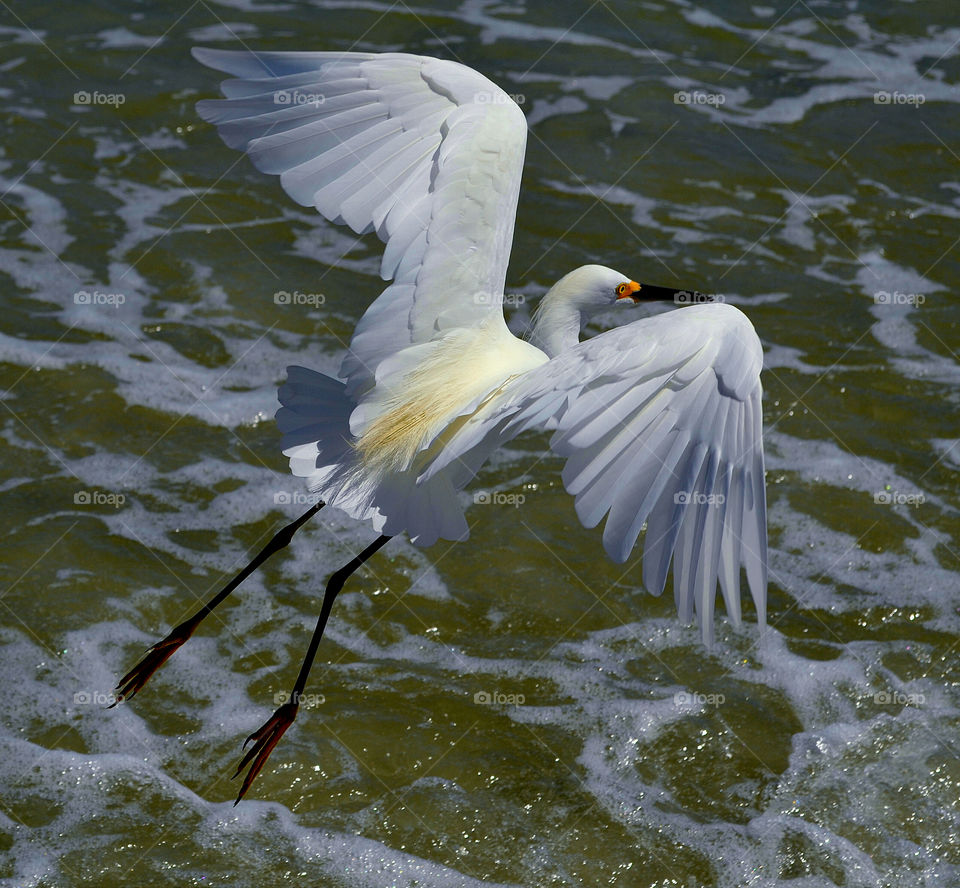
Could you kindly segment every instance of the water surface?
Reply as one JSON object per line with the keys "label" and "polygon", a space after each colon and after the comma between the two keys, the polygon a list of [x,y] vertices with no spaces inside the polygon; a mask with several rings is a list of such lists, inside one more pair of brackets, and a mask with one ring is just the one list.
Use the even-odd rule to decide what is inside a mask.
{"label": "water surface", "polygon": [[[308,885],[927,886],[960,884],[958,621],[958,316],[952,283],[958,278],[960,29],[951,2],[555,3],[210,2],[12,6],[2,11],[4,136],[0,165],[0,361],[4,554],[0,662],[0,878],[6,886]],[[357,238],[298,207],[195,117],[194,101],[215,94],[218,77],[188,57],[196,43],[226,48],[403,50],[465,61],[519,97],[531,127],[510,275],[510,322],[521,330],[537,297],[573,266],[597,260],[648,282],[719,292],[750,315],[763,343],[770,548],[769,628],[760,635],[749,603],[739,631],[721,617],[712,650],[674,616],[671,588],[658,600],[641,590],[639,562],[609,563],[597,532],[580,529],[544,434],[523,437],[485,468],[473,489],[504,493],[501,503],[470,507],[471,542],[420,549],[395,539],[338,599],[308,690],[318,695],[277,749],[246,803],[232,808],[240,740],[265,720],[293,679],[314,622],[326,575],[374,537],[371,531],[327,510],[209,621],[132,705],[104,711],[116,677],[306,505],[277,448],[275,391],[291,362],[334,373],[355,323],[380,288],[377,238]],[[278,307],[278,290],[324,297]],[[591,332],[623,319],[610,313]]]}

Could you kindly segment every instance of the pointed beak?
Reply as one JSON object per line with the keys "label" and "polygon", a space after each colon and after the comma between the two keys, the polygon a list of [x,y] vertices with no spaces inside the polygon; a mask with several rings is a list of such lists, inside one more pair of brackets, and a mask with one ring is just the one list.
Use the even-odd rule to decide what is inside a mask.
{"label": "pointed beak", "polygon": [[628,291],[616,299],[617,303],[629,300],[636,304],[643,302],[672,301],[679,305],[687,305],[715,301],[711,295],[689,290],[681,290],[653,285],[639,283],[631,281],[628,286]]}

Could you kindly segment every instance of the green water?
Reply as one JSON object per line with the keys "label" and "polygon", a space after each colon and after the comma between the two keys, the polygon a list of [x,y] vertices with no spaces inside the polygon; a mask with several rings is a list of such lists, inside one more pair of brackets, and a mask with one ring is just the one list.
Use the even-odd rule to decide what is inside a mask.
{"label": "green water", "polygon": [[[956,307],[960,173],[955,12],[952,4],[479,4],[262,4],[12,5],[2,10],[4,135],[0,166],[0,364],[4,533],[0,717],[0,883],[13,886],[241,885],[547,885],[688,886],[954,885],[960,883],[957,662],[960,525],[957,508],[958,318]],[[334,372],[359,316],[380,290],[377,238],[356,238],[299,208],[195,116],[194,101],[215,95],[218,77],[189,58],[191,45],[237,46],[258,48],[400,50],[462,60],[522,97],[531,127],[508,289],[526,298],[510,317],[519,330],[537,296],[573,266],[596,260],[653,283],[718,292],[747,312],[765,346],[764,405],[770,545],[769,629],[761,638],[748,600],[739,631],[720,618],[712,650],[676,620],[671,586],[657,599],[640,589],[639,549],[625,566],[604,557],[599,532],[581,529],[544,435],[526,435],[481,473],[474,488],[524,497],[521,506],[472,505],[470,542],[419,549],[397,539],[352,580],[338,601],[307,690],[324,698],[303,710],[241,806],[232,808],[241,740],[265,720],[296,675],[327,575],[374,537],[328,509],[221,608],[133,703],[106,712],[111,687],[142,651],[217,589],[282,524],[303,511],[271,418],[288,362]],[[277,306],[278,290],[323,294],[322,306]],[[690,107],[673,100],[683,89],[725,96],[722,105]],[[123,295],[120,306],[77,304],[79,291]],[[124,97],[122,103],[75,105],[77,91]],[[924,96],[923,103],[876,103],[875,91]],[[474,695],[498,692],[516,702],[484,705]]]}

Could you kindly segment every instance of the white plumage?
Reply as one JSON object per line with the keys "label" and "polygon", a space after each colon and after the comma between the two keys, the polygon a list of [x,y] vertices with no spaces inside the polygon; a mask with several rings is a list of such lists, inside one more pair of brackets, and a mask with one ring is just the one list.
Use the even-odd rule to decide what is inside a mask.
{"label": "white plumage", "polygon": [[466,538],[467,528],[457,496],[495,448],[529,428],[553,429],[551,447],[567,460],[562,477],[584,525],[594,527],[606,516],[602,542],[611,558],[625,562],[645,524],[643,582],[650,592],[661,594],[672,558],[676,602],[682,619],[697,615],[705,641],[711,637],[718,581],[733,622],[740,623],[740,569],[744,567],[761,623],[765,619],[766,531],[760,380],[763,350],[745,315],[727,304],[700,305],[628,324],[580,343],[580,328],[590,313],[643,296],[645,288],[609,268],[588,265],[567,275],[544,296],[528,343],[510,334],[501,304],[527,138],[524,115],[501,89],[478,73],[457,63],[403,54],[229,52],[197,49],[198,60],[236,77],[223,83],[224,100],[199,102],[198,109],[232,147],[245,150],[259,169],[277,175],[292,198],[359,232],[375,231],[386,244],[380,274],[391,283],[360,318],[337,381],[296,366],[280,391],[279,423],[291,468],[327,501],[388,535],[404,531],[417,543]]}

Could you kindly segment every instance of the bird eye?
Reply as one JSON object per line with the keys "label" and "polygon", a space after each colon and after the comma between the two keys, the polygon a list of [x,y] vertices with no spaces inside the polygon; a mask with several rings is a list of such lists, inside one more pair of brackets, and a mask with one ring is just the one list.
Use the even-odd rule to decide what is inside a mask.
{"label": "bird eye", "polygon": [[622,283],[617,286],[616,291],[617,295],[622,296],[627,290],[627,283]]}

